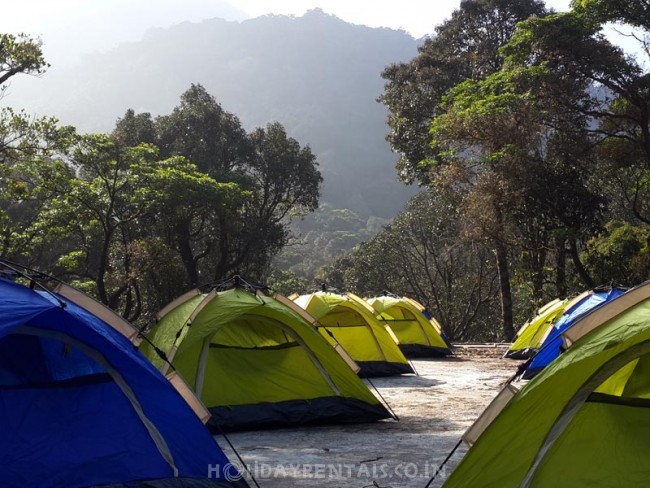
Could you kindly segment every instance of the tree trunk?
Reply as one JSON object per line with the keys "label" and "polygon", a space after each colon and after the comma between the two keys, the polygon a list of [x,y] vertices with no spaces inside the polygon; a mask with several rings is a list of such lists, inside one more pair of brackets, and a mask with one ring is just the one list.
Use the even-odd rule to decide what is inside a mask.
{"label": "tree trunk", "polygon": [[533,297],[536,304],[539,303],[543,296],[544,276],[544,265],[546,261],[546,257],[547,253],[545,249],[541,249],[538,251],[533,253],[532,260],[533,260],[532,275]]}
{"label": "tree trunk", "polygon": [[198,272],[190,240],[190,230],[187,222],[179,222],[176,226],[176,237],[180,256],[186,271],[190,286],[197,287],[199,284]]}
{"label": "tree trunk", "polygon": [[108,306],[110,303],[105,281],[109,266],[109,253],[112,237],[115,229],[109,227],[105,233],[99,260],[96,283],[98,291],[98,297],[100,302]]}
{"label": "tree trunk", "polygon": [[580,259],[579,254],[577,248],[577,243],[575,238],[571,238],[569,241],[570,247],[570,253],[577,272],[583,282],[589,289],[593,289],[595,287],[595,283],[584,267]]}
{"label": "tree trunk", "polygon": [[566,255],[565,238],[556,238],[555,280],[556,291],[557,297],[563,298],[567,296],[566,271]]}
{"label": "tree trunk", "polygon": [[504,339],[509,340],[513,339],[515,335],[513,320],[512,301],[507,251],[505,245],[498,240],[495,247],[499,279],[502,315],[502,326]]}

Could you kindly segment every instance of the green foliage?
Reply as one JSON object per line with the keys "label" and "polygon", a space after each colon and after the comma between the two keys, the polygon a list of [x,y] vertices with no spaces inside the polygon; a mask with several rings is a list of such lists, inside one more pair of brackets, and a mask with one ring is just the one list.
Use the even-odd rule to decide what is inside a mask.
{"label": "green foliage", "polygon": [[436,28],[436,34],[432,39],[427,39],[419,49],[419,55],[408,63],[394,64],[385,69],[382,75],[386,81],[385,90],[380,99],[389,110],[388,122],[390,129],[388,139],[392,147],[400,156],[398,163],[399,178],[409,182],[417,180],[426,184],[431,181],[429,161],[436,161],[439,155],[435,146],[430,146],[429,131],[432,120],[442,112],[445,97],[451,89],[466,80],[480,81],[500,69],[503,61],[498,49],[508,41],[515,30],[517,23],[531,16],[545,15],[544,3],[536,0],[517,1],[505,0],[482,0],[461,3],[460,8],[453,13],[451,18]]}
{"label": "green foliage", "polygon": [[246,172],[256,183],[257,204],[260,214],[267,219],[278,222],[286,217],[301,216],[313,211],[318,207],[319,189],[323,179],[318,169],[318,164],[308,145],[302,149],[295,139],[288,137],[283,126],[277,122],[267,125],[265,129],[258,128],[250,136],[254,150],[252,162]]}
{"label": "green foliage", "polygon": [[308,280],[319,280],[319,268],[326,265],[340,256],[346,253],[356,245],[373,237],[387,221],[376,217],[364,218],[349,209],[338,209],[329,204],[322,204],[314,213],[302,219],[293,221],[290,228],[292,236],[288,244],[277,257],[274,261],[275,266],[289,270]]}
{"label": "green foliage", "polygon": [[441,323],[447,334],[455,340],[497,340],[501,335],[498,325],[492,318],[496,311],[498,289],[492,254],[486,246],[469,238],[467,224],[463,217],[463,200],[460,195],[434,189],[415,196],[408,204],[406,209],[369,241],[358,246],[353,253],[341,257],[322,269],[317,277],[329,286],[367,296],[382,294],[385,290],[412,297],[426,305]]}
{"label": "green foliage", "polygon": [[588,241],[584,254],[584,261],[594,276],[602,283],[611,283],[626,286],[633,286],[650,279],[650,229],[633,225],[627,222],[613,220],[607,223],[603,232]]}
{"label": "green foliage", "polygon": [[295,293],[305,293],[311,289],[309,280],[299,276],[291,271],[272,268],[266,280],[266,285],[273,291],[281,294],[287,297]]}
{"label": "green foliage", "polygon": [[631,0],[623,2],[619,0],[572,0],[572,6],[574,11],[590,17],[592,21],[601,24],[613,22],[631,25],[646,30],[650,29],[650,18],[648,15],[648,4],[643,0]]}
{"label": "green foliage", "polygon": [[[383,75],[389,80],[383,100],[391,111],[391,143],[400,154],[407,175],[434,187],[462,193],[464,217],[470,224],[470,235],[496,251],[505,336],[512,331],[512,313],[520,308],[511,298],[539,304],[549,292],[546,283],[553,283],[557,294],[564,296],[576,286],[595,286],[590,267],[585,267],[579,250],[600,226],[611,197],[621,201],[622,194],[603,189],[607,153],[634,156],[632,147],[646,148],[647,113],[640,107],[647,102],[646,82],[639,79],[640,69],[600,35],[600,25],[594,16],[576,10],[567,14],[545,15],[543,9],[518,23],[508,24],[500,43],[490,42],[484,36],[472,42],[472,31],[484,17],[472,15],[479,11],[497,13],[519,8],[518,2],[466,2],[453,17],[439,28],[439,36],[429,43],[433,46],[449,28],[458,36],[457,44],[438,45],[436,52],[422,52],[410,64],[391,67]],[[485,63],[480,71],[469,69],[452,82],[431,67],[455,55],[470,67],[474,57],[463,57],[449,46],[472,44],[472,52],[492,52],[493,64]],[[646,212],[644,178],[630,169],[620,186],[635,215],[641,216]],[[408,113],[408,105],[427,89],[434,94],[417,113]],[[603,85],[614,97],[593,87],[594,82]],[[420,138],[403,139],[402,134],[420,133]],[[427,125],[428,133],[424,138],[422,126]],[[645,155],[640,151],[635,158],[642,159]]]}
{"label": "green foliage", "polygon": [[49,66],[45,61],[41,48],[41,42],[32,38],[25,34],[14,35],[0,33],[0,95],[2,95],[3,87],[4,83],[12,77],[20,73],[36,75],[43,73]]}
{"label": "green foliage", "polygon": [[[155,140],[163,156],[180,155],[184,156],[197,165],[200,170],[218,178],[233,178],[233,172],[246,166],[252,157],[253,148],[251,142],[237,117],[225,111],[209,93],[200,85],[193,85],[181,95],[180,103],[169,115],[159,117],[154,121]],[[146,120],[147,113],[136,116]],[[131,118],[128,111],[125,119]],[[141,136],[149,136],[145,131]],[[124,119],[120,122],[125,125]]]}
{"label": "green foliage", "polygon": [[164,213],[161,223],[170,239],[170,246],[177,248],[180,253],[191,284],[220,279],[234,272],[245,274],[250,279],[259,279],[265,274],[271,260],[288,241],[287,225],[293,217],[306,214],[317,207],[322,180],[316,159],[308,146],[303,147],[294,139],[288,136],[282,124],[272,123],[247,135],[236,116],[225,111],[201,85],[193,85],[181,97],[180,105],[168,115],[152,119],[149,114],[134,114],[131,110],[118,122],[113,137],[120,141],[154,142],[160,149],[163,157],[182,156],[196,164],[199,170],[218,181],[229,183],[240,192],[235,200],[217,202],[200,194],[187,205],[172,204]]}
{"label": "green foliage", "polygon": [[[7,108],[0,115],[0,256],[16,259],[65,278],[83,288],[128,319],[146,324],[156,311],[188,287],[212,281],[238,270],[253,279],[264,274],[271,260],[286,243],[288,222],[293,215],[303,215],[317,208],[321,179],[316,159],[308,147],[301,147],[277,122],[247,135],[235,116],[224,111],[202,87],[194,84],[181,98],[181,104],[169,115],[156,118],[129,110],[110,136],[101,134],[77,135],[73,128],[59,126],[55,118],[36,119]],[[44,68],[39,45],[24,37],[1,36],[0,41],[0,67],[9,77],[20,72],[37,74]]]}
{"label": "green foliage", "polygon": [[[36,194],[57,196],[43,201],[34,218],[31,228],[40,230],[38,242],[49,247],[51,258],[50,266],[58,273],[72,276],[82,283],[94,282],[99,299],[132,320],[144,320],[188,286],[221,278],[229,271],[250,267],[260,275],[284,242],[283,219],[294,210],[303,211],[316,205],[320,176],[315,168],[315,160],[308,149],[301,149],[297,142],[288,138],[281,127],[273,126],[272,148],[259,143],[267,133],[260,130],[251,146],[262,145],[256,154],[257,174],[266,173],[255,180],[243,178],[244,168],[228,182],[220,182],[180,155],[161,158],[157,146],[145,143],[134,146],[125,146],[119,143],[132,135],[122,130],[123,139],[96,134],[80,137],[72,147],[66,159],[29,160],[16,167]],[[284,182],[286,175],[275,169],[283,164],[293,172],[305,171],[304,180],[293,174]],[[308,180],[312,186],[301,184]]]}

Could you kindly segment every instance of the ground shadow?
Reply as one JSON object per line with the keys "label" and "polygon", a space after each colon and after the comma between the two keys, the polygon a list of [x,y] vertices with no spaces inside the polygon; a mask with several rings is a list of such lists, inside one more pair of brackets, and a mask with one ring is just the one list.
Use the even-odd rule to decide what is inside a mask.
{"label": "ground shadow", "polygon": [[409,360],[412,362],[441,362],[445,363],[450,362],[448,363],[457,362],[464,362],[469,360],[468,358],[459,356],[447,356],[443,357],[419,358],[410,358]]}
{"label": "ground shadow", "polygon": [[445,382],[437,379],[424,376],[408,375],[400,375],[391,377],[373,378],[372,381],[372,385],[368,383],[368,379],[364,380],[371,389],[373,384],[377,388],[414,388],[431,387],[441,385],[447,382]]}

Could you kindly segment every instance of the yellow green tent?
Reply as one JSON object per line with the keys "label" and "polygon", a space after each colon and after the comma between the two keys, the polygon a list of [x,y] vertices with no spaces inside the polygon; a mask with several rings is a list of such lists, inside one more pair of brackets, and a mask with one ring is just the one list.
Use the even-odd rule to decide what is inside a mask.
{"label": "yellow green tent", "polygon": [[[212,415],[209,425],[227,430],[237,430],[325,423],[377,421],[391,416],[346,362],[315,329],[307,320],[277,300],[258,291],[238,287],[223,291],[212,290],[208,294],[193,290],[171,303],[160,312],[158,321],[148,336],[152,343],[166,354],[173,365],[208,407]],[[147,343],[141,349],[157,367],[166,372],[164,363]]]}
{"label": "yellow green tent", "polygon": [[325,338],[333,345],[341,345],[360,367],[359,375],[363,377],[385,376],[414,373],[413,369],[399,347],[397,339],[390,328],[376,319],[373,310],[361,299],[351,294],[344,295],[321,291],[307,295],[303,295],[294,299],[295,303],[304,309],[318,321],[314,324]]}
{"label": "yellow green tent", "polygon": [[515,359],[526,359],[531,357],[538,349],[547,333],[547,331],[564,312],[569,300],[565,300],[555,299],[542,307],[538,310],[536,316],[524,324],[517,333],[516,339],[506,352],[504,357]]}
{"label": "yellow green tent", "polygon": [[377,318],[386,324],[389,325],[399,340],[399,346],[406,357],[421,357],[444,356],[452,353],[451,349],[441,334],[441,329],[435,318],[428,319],[424,314],[424,307],[413,300],[395,296],[381,296],[368,299],[367,303],[372,307]]}
{"label": "yellow green tent", "polygon": [[519,487],[528,488],[620,487],[646,486],[650,477],[650,465],[646,461],[650,431],[650,282],[625,293],[586,314],[562,333],[564,352],[508,400],[502,402],[474,438],[475,442],[462,461],[444,484],[444,488]]}

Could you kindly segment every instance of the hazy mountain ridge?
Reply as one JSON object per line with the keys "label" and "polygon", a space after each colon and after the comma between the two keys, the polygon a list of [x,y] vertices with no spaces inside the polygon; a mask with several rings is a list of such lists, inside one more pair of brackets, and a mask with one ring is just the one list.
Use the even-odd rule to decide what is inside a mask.
{"label": "hazy mountain ridge", "polygon": [[396,181],[394,166],[395,158],[384,139],[386,111],[376,100],[383,90],[382,70],[387,64],[412,58],[416,54],[417,42],[406,32],[349,24],[318,9],[299,17],[272,15],[240,22],[212,19],[197,23],[184,22],[170,28],[150,30],[142,41],[123,44],[107,53],[86,56],[75,69],[53,69],[40,79],[22,80],[13,87],[6,103],[42,114],[54,115],[84,131],[109,131],[128,108],[157,115],[167,113],[177,104],[181,93],[193,83],[203,84],[225,109],[236,114],[248,130],[275,120],[281,121],[291,136],[310,146],[318,156],[325,179],[323,198],[337,207],[350,208],[364,215],[393,216],[413,191]]}

